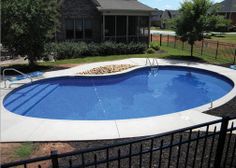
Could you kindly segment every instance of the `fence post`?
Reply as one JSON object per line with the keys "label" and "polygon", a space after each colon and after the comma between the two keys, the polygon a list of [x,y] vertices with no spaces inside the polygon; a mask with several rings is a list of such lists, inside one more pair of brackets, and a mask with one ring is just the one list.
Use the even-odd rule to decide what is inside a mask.
{"label": "fence post", "polygon": [[52,164],[52,168],[59,168],[58,159],[57,152],[58,151],[54,150],[52,151],[51,152],[51,158]]}
{"label": "fence post", "polygon": [[215,58],[216,60],[218,55],[219,41],[217,41],[217,45]]}
{"label": "fence post", "polygon": [[233,64],[235,64],[236,60],[236,50],[235,48],[234,59]]}
{"label": "fence post", "polygon": [[218,142],[216,150],[216,152],[214,164],[214,168],[220,168],[221,166],[221,162],[223,154],[224,147],[226,138],[227,130],[229,121],[229,117],[223,117],[221,125],[221,129],[220,129]]}
{"label": "fence post", "polygon": [[162,46],[162,34],[160,34],[160,46]]}
{"label": "fence post", "polygon": [[151,34],[151,43],[153,40],[153,34]]}
{"label": "fence post", "polygon": [[201,52],[201,57],[203,55],[203,51],[204,43],[204,39],[202,39]]}
{"label": "fence post", "polygon": [[168,33],[167,40],[167,46],[169,46],[169,35]]}
{"label": "fence post", "polygon": [[184,50],[184,41],[182,41],[182,50]]}
{"label": "fence post", "polygon": [[177,36],[175,34],[175,41],[174,48],[176,48],[176,46]]}

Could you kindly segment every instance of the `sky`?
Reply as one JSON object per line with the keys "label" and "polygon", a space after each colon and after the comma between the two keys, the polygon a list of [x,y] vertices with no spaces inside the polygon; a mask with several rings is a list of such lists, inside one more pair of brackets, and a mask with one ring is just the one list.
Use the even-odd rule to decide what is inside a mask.
{"label": "sky", "polygon": [[[184,1],[182,0],[138,0],[141,2],[153,8],[157,8],[161,10],[168,9],[176,10],[177,9],[180,7],[180,3]],[[212,0],[214,3],[223,1],[221,0]]]}

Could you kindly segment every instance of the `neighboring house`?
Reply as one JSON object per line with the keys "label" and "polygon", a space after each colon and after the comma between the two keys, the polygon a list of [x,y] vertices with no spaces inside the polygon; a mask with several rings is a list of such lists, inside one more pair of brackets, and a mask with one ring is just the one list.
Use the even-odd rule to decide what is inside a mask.
{"label": "neighboring house", "polygon": [[162,10],[154,9],[156,10],[152,13],[151,22],[151,26],[157,27],[161,27],[161,19],[163,12]]}
{"label": "neighboring house", "polygon": [[219,10],[218,13],[225,16],[225,18],[229,19],[231,20],[233,25],[236,25],[236,0],[224,0],[223,2],[216,4],[219,6]]}
{"label": "neighboring house", "polygon": [[166,27],[167,21],[174,18],[178,16],[179,13],[178,10],[165,10],[162,15],[161,20],[161,28],[165,29]]}
{"label": "neighboring house", "polygon": [[139,41],[149,41],[150,27],[150,19],[153,9],[141,3],[136,0],[62,0],[60,6],[61,4],[61,22],[60,31],[56,35],[56,39],[60,41],[61,40],[86,41],[91,41],[98,42],[107,40],[111,40],[120,42]]}

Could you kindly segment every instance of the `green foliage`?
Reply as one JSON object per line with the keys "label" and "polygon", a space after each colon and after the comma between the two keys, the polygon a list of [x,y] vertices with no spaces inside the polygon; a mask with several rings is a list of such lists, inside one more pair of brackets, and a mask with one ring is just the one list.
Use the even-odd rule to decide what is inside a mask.
{"label": "green foliage", "polygon": [[56,53],[56,58],[57,60],[66,59],[76,58],[90,56],[100,56],[113,55],[132,54],[136,54],[143,53],[146,49],[146,44],[140,43],[127,43],[129,44],[121,43],[108,42],[100,43],[95,43],[75,42],[62,42],[60,43],[49,43],[45,45],[45,55],[51,54],[52,53]]}
{"label": "green foliage", "polygon": [[35,147],[33,143],[23,143],[22,145],[15,150],[15,155],[19,158],[24,158],[29,157],[32,153],[34,151]]}
{"label": "green foliage", "polygon": [[34,64],[37,59],[41,57],[43,52],[44,44],[52,38],[57,28],[58,24],[58,14],[59,16],[58,7],[58,1],[56,0],[22,0],[12,1],[6,0],[2,0],[2,41],[3,45],[13,52],[13,53],[18,55],[25,56],[29,59],[29,63]]}
{"label": "green foliage", "polygon": [[146,52],[148,54],[153,54],[157,51],[156,50],[152,48],[148,48]]}
{"label": "green foliage", "polygon": [[225,19],[225,17],[221,15],[219,15],[218,16],[217,11],[219,11],[220,6],[216,5],[215,5],[211,7],[208,12],[205,23],[205,30],[206,32],[213,31],[219,31],[223,32],[228,30],[227,29],[230,25],[231,24],[231,20],[227,19]]}
{"label": "green foliage", "polygon": [[155,41],[154,41],[150,43],[150,48],[151,48],[157,51],[160,50],[159,42]]}
{"label": "green foliage", "polygon": [[165,29],[174,30],[176,29],[176,18],[172,18],[170,19],[166,19],[162,21],[165,23]]}
{"label": "green foliage", "polygon": [[[181,36],[182,41],[188,41],[188,42],[192,47],[196,40],[202,40],[204,37],[204,32],[210,31],[216,28],[217,26],[222,25],[223,21],[224,23],[228,22],[226,21],[220,16],[216,16],[215,10],[211,1],[209,0],[192,0],[190,1],[184,1],[183,5],[182,3],[181,5],[180,14],[176,21],[176,34],[180,36]],[[191,50],[191,54],[192,56],[192,52]]]}

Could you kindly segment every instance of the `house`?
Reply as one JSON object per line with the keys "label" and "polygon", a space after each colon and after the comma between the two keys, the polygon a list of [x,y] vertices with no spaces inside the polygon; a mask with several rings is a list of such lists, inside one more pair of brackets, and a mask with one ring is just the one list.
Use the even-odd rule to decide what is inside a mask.
{"label": "house", "polygon": [[219,6],[219,11],[217,12],[221,15],[224,15],[226,19],[230,19],[231,20],[233,25],[236,25],[236,0],[225,0],[222,2],[217,4],[218,8]]}
{"label": "house", "polygon": [[165,29],[167,25],[166,25],[168,21],[169,20],[177,17],[179,13],[178,10],[165,10],[162,15],[161,18],[161,28]]}
{"label": "house", "polygon": [[154,9],[156,10],[152,13],[151,22],[151,26],[158,27],[162,26],[161,25],[161,20],[163,12],[162,10]]}
{"label": "house", "polygon": [[153,9],[141,3],[136,0],[62,0],[60,5],[61,7],[61,19],[60,29],[56,35],[56,39],[60,41],[62,40],[85,41],[102,42],[100,41],[110,40],[119,42],[142,41],[149,42],[150,26],[150,19]]}

